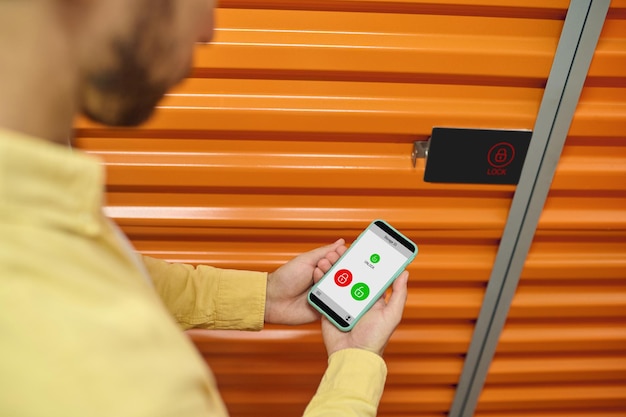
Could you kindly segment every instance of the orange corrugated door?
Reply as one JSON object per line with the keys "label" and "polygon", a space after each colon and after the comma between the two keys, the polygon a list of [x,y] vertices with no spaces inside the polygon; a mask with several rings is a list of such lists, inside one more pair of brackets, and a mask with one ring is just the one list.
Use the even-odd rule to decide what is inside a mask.
{"label": "orange corrugated door", "polygon": [[[433,126],[532,129],[569,2],[482,0],[471,1],[297,0],[252,1],[221,0],[214,45],[198,45],[193,74],[163,100],[154,118],[139,129],[106,129],[81,119],[76,123],[78,146],[102,157],[107,167],[107,212],[121,226],[142,253],[170,260],[227,267],[270,271],[297,254],[344,236],[349,242],[374,218],[385,218],[420,245],[420,255],[410,267],[410,294],[404,320],[385,352],[390,373],[379,416],[441,416],[449,410],[514,191],[512,186],[444,185],[423,183],[423,160],[414,168],[410,160],[414,140],[427,140]],[[318,323],[299,327],[268,326],[260,333],[195,331],[190,334],[216,375],[231,416],[299,416],[315,390],[327,362]],[[575,271],[583,288],[591,277],[558,256],[566,253],[554,226],[563,222],[551,208],[542,227],[548,256],[555,256],[558,266],[533,252],[534,262],[552,271],[550,285],[530,289],[543,295],[570,276],[559,267]],[[602,255],[602,296],[617,285],[619,244],[593,228],[586,237],[566,243],[585,255],[599,241],[614,256]],[[571,188],[576,179],[558,179],[555,192],[570,196],[553,200],[564,208],[581,194]],[[606,201],[618,202],[608,190],[593,192],[600,200],[585,199],[586,207],[606,208]],[[576,154],[597,138],[584,136],[575,140],[570,165],[579,163]],[[616,176],[593,165],[591,172],[619,182]],[[614,162],[613,147],[603,144],[604,158]],[[544,270],[535,268],[529,282],[536,285]],[[583,328],[599,332],[592,321],[586,321]],[[612,129],[609,144],[615,145],[617,129]],[[529,341],[541,342],[528,332]]]}
{"label": "orange corrugated door", "polygon": [[480,417],[514,417],[531,415],[537,417],[621,417],[626,415],[626,1],[612,2],[549,195],[493,362],[475,414]]}

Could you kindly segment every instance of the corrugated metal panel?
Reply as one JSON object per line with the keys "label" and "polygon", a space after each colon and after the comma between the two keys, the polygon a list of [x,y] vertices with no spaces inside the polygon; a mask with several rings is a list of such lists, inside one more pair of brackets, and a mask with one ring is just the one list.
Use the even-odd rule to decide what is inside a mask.
{"label": "corrugated metal panel", "polygon": [[[164,100],[153,120],[138,129],[103,129],[84,120],[77,121],[78,146],[103,157],[108,170],[107,212],[117,221],[141,252],[170,260],[269,271],[299,253],[342,236],[351,241],[372,218],[386,218],[420,244],[420,255],[411,267],[410,295],[404,320],[385,352],[390,372],[380,416],[442,416],[449,408],[514,191],[510,186],[439,185],[423,183],[423,162],[414,170],[410,158],[413,140],[426,139],[434,125],[532,129],[568,5],[566,1],[447,1],[443,2],[330,0],[306,1],[249,1],[223,0],[217,17],[218,31],[213,46],[198,45],[193,75]],[[326,362],[318,324],[294,328],[270,326],[261,333],[217,332],[190,332],[193,339],[216,374],[232,416],[298,415],[314,392]],[[546,218],[548,228],[558,228],[561,218]]]}
{"label": "corrugated metal panel", "polygon": [[613,1],[589,73],[533,244],[477,410],[477,416],[561,415],[610,417],[626,415],[626,136],[626,1]]}

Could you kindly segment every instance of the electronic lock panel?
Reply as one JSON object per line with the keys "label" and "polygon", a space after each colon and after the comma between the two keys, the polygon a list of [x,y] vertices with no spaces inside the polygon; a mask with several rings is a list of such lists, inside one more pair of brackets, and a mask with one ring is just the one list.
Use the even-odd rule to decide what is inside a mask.
{"label": "electronic lock panel", "polygon": [[444,183],[508,184],[518,184],[532,134],[531,130],[510,130],[446,128],[438,127],[433,129],[431,139],[426,143],[416,142],[415,158],[422,154],[426,159],[424,182]]}

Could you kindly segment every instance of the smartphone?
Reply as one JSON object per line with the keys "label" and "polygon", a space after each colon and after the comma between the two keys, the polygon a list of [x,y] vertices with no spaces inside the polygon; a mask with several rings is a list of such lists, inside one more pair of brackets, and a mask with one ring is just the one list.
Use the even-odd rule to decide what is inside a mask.
{"label": "smartphone", "polygon": [[383,220],[374,220],[360,235],[357,239],[323,277],[312,288],[308,294],[308,302],[342,331],[350,331],[360,318],[365,314],[416,256],[418,249],[416,245]]}

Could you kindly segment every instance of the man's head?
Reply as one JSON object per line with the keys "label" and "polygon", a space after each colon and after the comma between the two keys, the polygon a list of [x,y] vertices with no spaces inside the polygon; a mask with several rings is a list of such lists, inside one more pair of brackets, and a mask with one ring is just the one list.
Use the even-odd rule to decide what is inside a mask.
{"label": "man's head", "polygon": [[189,72],[192,60],[193,45],[196,41],[209,42],[213,28],[212,23],[214,0],[48,0],[58,2],[68,22],[74,28],[79,76],[78,102],[79,110],[94,120],[105,124],[129,126],[139,124],[149,117],[157,103],[169,88],[182,80]]}
{"label": "man's head", "polygon": [[0,122],[0,126],[58,142],[66,141],[76,112],[82,113],[99,122],[110,125],[135,125],[144,121],[152,112],[158,101],[168,89],[180,81],[189,73],[195,41],[208,42],[212,37],[214,0],[0,0]]}

